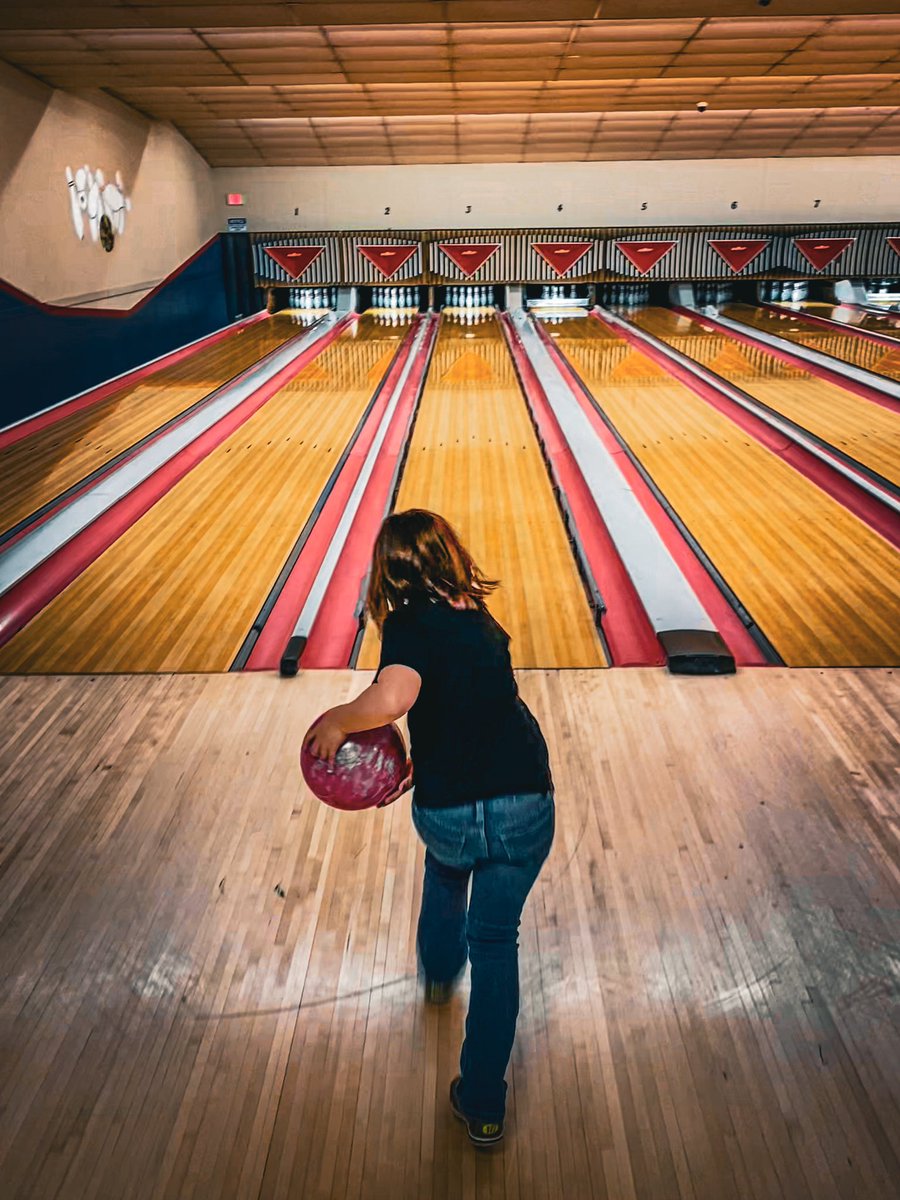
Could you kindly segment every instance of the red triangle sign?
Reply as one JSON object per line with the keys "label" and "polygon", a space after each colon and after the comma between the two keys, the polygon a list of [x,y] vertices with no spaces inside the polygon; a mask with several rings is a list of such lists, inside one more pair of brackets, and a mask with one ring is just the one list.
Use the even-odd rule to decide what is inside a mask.
{"label": "red triangle sign", "polygon": [[359,245],[358,252],[362,255],[386,278],[392,278],[415,253],[419,244],[405,245]]}
{"label": "red triangle sign", "polygon": [[614,245],[641,275],[646,274],[677,244],[677,240],[655,240],[653,241],[615,241]]}
{"label": "red triangle sign", "polygon": [[713,250],[721,257],[734,273],[738,273],[757,257],[769,246],[771,239],[767,238],[746,238],[735,240],[707,239]]}
{"label": "red triangle sign", "polygon": [[588,251],[594,243],[587,241],[581,242],[531,242],[532,247],[556,273],[560,277],[564,276]]}
{"label": "red triangle sign", "polygon": [[799,251],[816,270],[821,270],[834,261],[857,239],[853,237],[833,238],[806,238],[796,237],[792,239]]}
{"label": "red triangle sign", "polygon": [[324,245],[289,246],[270,246],[264,247],[266,253],[294,279],[299,279],[324,251]]}
{"label": "red triangle sign", "polygon": [[471,244],[449,243],[438,243],[439,248],[462,273],[468,278],[475,274],[484,263],[499,249],[500,243],[475,243]]}
{"label": "red triangle sign", "polygon": [[888,243],[897,255],[900,256],[900,237],[888,236],[886,238]]}

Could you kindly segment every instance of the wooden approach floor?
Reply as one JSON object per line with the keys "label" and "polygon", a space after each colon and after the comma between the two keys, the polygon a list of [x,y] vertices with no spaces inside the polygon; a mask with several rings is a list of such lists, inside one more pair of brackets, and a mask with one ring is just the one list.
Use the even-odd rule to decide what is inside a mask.
{"label": "wooden approach floor", "polygon": [[888,1200],[900,1179],[900,1055],[898,1013],[900,687],[891,670],[766,670],[713,679],[677,678],[656,670],[522,672],[520,688],[548,734],[557,786],[558,834],[552,854],[525,910],[521,938],[522,1015],[510,1073],[508,1139],[492,1155],[473,1151],[446,1104],[463,1028],[466,989],[443,1011],[424,1009],[415,974],[414,933],[423,857],[404,800],[385,813],[335,814],[303,792],[295,757],[311,717],[360,688],[360,675],[341,671],[302,676],[9,677],[1,679],[0,838],[0,1177],[4,1200],[216,1200],[221,1197],[318,1200],[520,1200]]}

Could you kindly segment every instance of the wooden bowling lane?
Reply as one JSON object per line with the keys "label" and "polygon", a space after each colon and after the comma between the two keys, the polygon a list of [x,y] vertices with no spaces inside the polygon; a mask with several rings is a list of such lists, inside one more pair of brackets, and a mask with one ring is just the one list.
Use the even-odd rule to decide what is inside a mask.
{"label": "wooden bowling lane", "polygon": [[810,301],[799,304],[799,310],[868,332],[873,332],[900,341],[900,326],[897,322],[898,313],[880,315],[882,314],[866,311],[850,306]]}
{"label": "wooden bowling lane", "polygon": [[789,666],[900,665],[900,554],[860,520],[666,372],[596,320],[574,320],[553,330],[559,345],[693,535]]}
{"label": "wooden bowling lane", "polygon": [[364,317],[329,346],[190,473],[28,625],[0,653],[0,672],[85,672],[222,671],[230,665],[335,464],[399,346],[406,329],[379,330],[371,317]]}
{"label": "wooden bowling lane", "polygon": [[[710,331],[678,314],[667,309],[647,308],[629,316],[632,323],[694,358],[750,395],[896,484],[900,484],[900,416],[882,405],[865,399],[802,368],[789,365],[763,349],[757,351],[740,343],[727,334]],[[743,319],[729,310],[725,314]]]}
{"label": "wooden bowling lane", "polygon": [[286,316],[278,315],[243,327],[213,345],[198,350],[173,365],[160,368],[140,380],[123,386],[104,400],[71,415],[0,451],[0,477],[5,481],[0,500],[0,530],[6,530],[106,462],[303,330]]}
{"label": "wooden bowling lane", "polygon": [[730,304],[721,309],[722,315],[766,333],[830,355],[846,363],[900,381],[900,340],[895,351],[877,342],[837,330],[832,330],[806,322],[789,309],[781,311],[744,304]]}
{"label": "wooden bowling lane", "polygon": [[[511,654],[514,667],[605,666],[605,658],[530,419],[501,330],[494,317],[469,327],[444,319],[419,407],[395,509],[422,507],[441,513],[452,523],[484,572],[502,583],[489,602],[492,613],[511,636]],[[377,667],[380,644],[370,622],[359,657],[359,667]]]}

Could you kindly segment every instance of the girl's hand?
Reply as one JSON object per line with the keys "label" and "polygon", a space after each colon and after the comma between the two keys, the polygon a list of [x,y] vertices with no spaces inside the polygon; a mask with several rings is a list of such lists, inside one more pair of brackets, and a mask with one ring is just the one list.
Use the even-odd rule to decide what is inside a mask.
{"label": "girl's hand", "polygon": [[407,760],[407,770],[405,775],[398,785],[397,789],[382,800],[375,806],[378,808],[383,808],[395,802],[402,795],[413,787],[413,765],[411,760]]}
{"label": "girl's hand", "polygon": [[346,734],[334,715],[334,709],[327,711],[311,728],[306,737],[304,745],[315,758],[327,760],[330,769],[334,768],[335,758],[338,750],[346,738]]}

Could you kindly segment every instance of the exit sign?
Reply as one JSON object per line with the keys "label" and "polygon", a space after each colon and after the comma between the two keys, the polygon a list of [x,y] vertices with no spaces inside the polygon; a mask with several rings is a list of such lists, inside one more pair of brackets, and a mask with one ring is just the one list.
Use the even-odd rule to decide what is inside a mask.
{"label": "exit sign", "polygon": [[241,206],[244,202],[243,194],[239,193],[229,193],[227,196],[227,205],[232,206]]}

